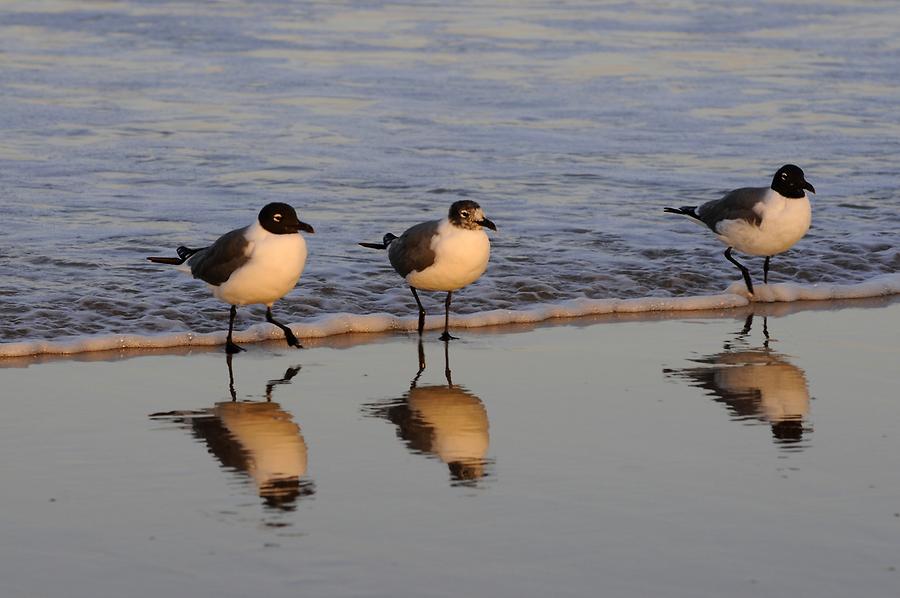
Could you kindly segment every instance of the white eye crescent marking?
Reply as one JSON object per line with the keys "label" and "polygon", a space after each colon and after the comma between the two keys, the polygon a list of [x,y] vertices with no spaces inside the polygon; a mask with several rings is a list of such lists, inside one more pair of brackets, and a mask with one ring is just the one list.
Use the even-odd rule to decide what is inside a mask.
{"label": "white eye crescent marking", "polygon": [[280,214],[276,214],[273,216],[273,220],[276,222],[280,222],[282,218],[282,215]]}
{"label": "white eye crescent marking", "polygon": [[460,212],[460,216],[464,217],[462,218],[467,218],[468,216],[468,212],[464,210]]}

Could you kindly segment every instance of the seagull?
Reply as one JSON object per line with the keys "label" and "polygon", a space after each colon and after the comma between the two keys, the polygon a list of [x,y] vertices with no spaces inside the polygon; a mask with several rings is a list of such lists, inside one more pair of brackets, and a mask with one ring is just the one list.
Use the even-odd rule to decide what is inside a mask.
{"label": "seagull", "polygon": [[460,289],[477,280],[486,270],[490,254],[490,241],[483,227],[496,231],[496,225],[485,217],[479,204],[470,200],[461,200],[452,204],[445,219],[423,222],[408,229],[399,237],[387,232],[382,243],[359,243],[364,247],[375,249],[387,249],[391,265],[408,283],[419,309],[418,332],[422,335],[426,313],[416,290],[446,291],[444,331],[439,340],[447,341],[457,338],[449,334],[449,314],[452,292]]}
{"label": "seagull", "polygon": [[229,355],[244,350],[232,341],[232,333],[238,305],[264,304],[267,308],[265,320],[283,330],[288,345],[299,348],[303,347],[289,328],[273,318],[271,310],[273,304],[295,287],[303,271],[307,255],[306,243],[299,231],[314,233],[313,227],[299,220],[294,208],[284,203],[268,203],[259,213],[257,222],[222,235],[210,246],[198,249],[181,246],[176,249],[178,257],[147,257],[151,262],[176,265],[207,283],[214,296],[231,305],[226,351]]}
{"label": "seagull", "polygon": [[688,216],[709,227],[726,246],[725,257],[739,268],[750,295],[755,294],[748,269],[732,256],[732,248],[750,255],[765,256],[764,269],[764,284],[767,280],[771,256],[787,250],[803,237],[809,229],[811,221],[811,206],[805,190],[815,193],[815,187],[805,180],[803,171],[797,165],[787,164],[778,169],[769,188],[742,188],[734,190],[717,200],[710,201],[699,206],[686,206],[679,208],[664,207],[665,212]]}

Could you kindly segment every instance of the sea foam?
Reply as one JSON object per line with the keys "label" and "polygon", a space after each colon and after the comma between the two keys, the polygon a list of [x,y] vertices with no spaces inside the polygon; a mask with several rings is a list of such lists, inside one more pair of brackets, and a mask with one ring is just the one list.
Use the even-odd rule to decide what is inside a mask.
{"label": "sea foam", "polygon": [[[451,317],[451,326],[457,328],[472,328],[509,324],[535,323],[557,318],[567,318],[620,313],[683,312],[737,308],[756,302],[761,303],[858,299],[900,294],[900,272],[880,276],[856,284],[827,284],[805,285],[790,283],[755,285],[755,296],[750,298],[742,282],[734,283],[722,294],[687,297],[650,297],[630,299],[594,299],[582,298],[518,309],[498,309]],[[149,335],[108,334],[86,336],[56,341],[37,340],[0,344],[0,358],[46,355],[71,355],[99,351],[224,345],[227,333],[223,332],[201,334],[186,332]],[[320,338],[350,333],[374,333],[390,331],[411,331],[416,329],[417,317],[397,317],[386,313],[366,314],[338,313],[323,315],[302,323],[291,323],[290,327],[299,338]],[[251,343],[283,338],[283,333],[273,326],[262,323],[234,333],[234,340],[239,343]],[[426,319],[426,329],[437,329],[443,326],[443,316],[431,316]]]}

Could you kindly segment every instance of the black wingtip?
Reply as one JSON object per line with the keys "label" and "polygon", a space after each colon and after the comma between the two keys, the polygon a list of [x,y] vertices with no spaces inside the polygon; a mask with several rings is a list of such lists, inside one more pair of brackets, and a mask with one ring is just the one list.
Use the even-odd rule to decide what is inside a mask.
{"label": "black wingtip", "polygon": [[383,250],[388,248],[393,241],[399,238],[395,235],[391,233],[386,233],[383,238],[383,242],[379,244],[377,243],[366,243],[362,242],[358,243],[359,245],[367,248]]}
{"label": "black wingtip", "polygon": [[147,258],[150,262],[173,265],[180,265],[184,263],[192,256],[200,250],[186,247],[187,246],[180,246],[175,250],[178,256],[177,258],[169,257],[159,257],[155,256]]}
{"label": "black wingtip", "polygon": [[185,246],[179,246],[176,250],[176,252],[183,262],[199,251],[199,249],[195,249],[189,248]]}
{"label": "black wingtip", "polygon": [[145,258],[149,261],[155,263],[174,265],[179,265],[183,264],[185,260],[180,258],[166,257],[161,257],[154,256]]}
{"label": "black wingtip", "polygon": [[700,218],[696,212],[696,206],[684,206],[679,208],[664,207],[663,210],[666,213],[670,213],[687,216],[695,219],[699,220]]}

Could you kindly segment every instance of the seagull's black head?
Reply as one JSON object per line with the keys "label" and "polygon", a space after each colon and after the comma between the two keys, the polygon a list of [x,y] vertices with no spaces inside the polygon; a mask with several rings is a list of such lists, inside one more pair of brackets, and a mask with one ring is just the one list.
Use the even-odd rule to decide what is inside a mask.
{"label": "seagull's black head", "polygon": [[468,229],[477,230],[481,227],[485,227],[497,231],[496,227],[494,223],[485,217],[479,204],[471,200],[460,200],[451,205],[448,216],[449,221],[455,226]]}
{"label": "seagull's black head", "polygon": [[277,234],[295,234],[302,230],[309,233],[314,233],[313,227],[305,223],[300,221],[293,207],[287,204],[278,202],[270,203],[263,207],[259,214],[258,219],[261,226],[270,233]]}
{"label": "seagull's black head", "polygon": [[786,164],[775,173],[771,187],[775,191],[788,198],[801,198],[805,196],[805,190],[815,193],[814,187],[805,180],[803,171],[798,166],[791,164]]}

